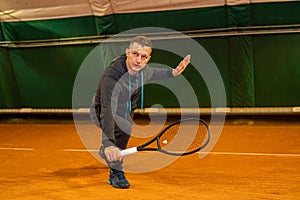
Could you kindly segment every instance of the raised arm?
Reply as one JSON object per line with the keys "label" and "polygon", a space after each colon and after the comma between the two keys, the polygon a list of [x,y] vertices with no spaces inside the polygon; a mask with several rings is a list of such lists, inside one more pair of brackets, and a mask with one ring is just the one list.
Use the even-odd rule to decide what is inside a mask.
{"label": "raised arm", "polygon": [[174,77],[180,75],[186,68],[189,64],[190,63],[191,55],[187,55],[178,65],[175,69],[173,69],[172,73]]}

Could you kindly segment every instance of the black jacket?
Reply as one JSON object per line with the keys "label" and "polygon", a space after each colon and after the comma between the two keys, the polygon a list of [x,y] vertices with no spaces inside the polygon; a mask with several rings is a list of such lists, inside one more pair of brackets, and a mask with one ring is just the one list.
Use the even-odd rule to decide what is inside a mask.
{"label": "black jacket", "polygon": [[[133,76],[129,75],[126,65],[126,56],[121,56],[116,58],[104,72],[101,77],[96,89],[92,108],[96,115],[99,125],[102,129],[102,142],[104,146],[109,146],[110,142],[115,142],[114,129],[115,124],[113,122],[117,122],[119,127],[124,128],[122,129],[130,135],[132,120],[130,116],[137,107],[137,103],[142,93],[142,99],[143,101],[143,88],[145,83],[152,80],[159,80],[173,77],[171,69],[152,68],[147,65],[142,71]],[[141,105],[143,105],[142,101]]]}

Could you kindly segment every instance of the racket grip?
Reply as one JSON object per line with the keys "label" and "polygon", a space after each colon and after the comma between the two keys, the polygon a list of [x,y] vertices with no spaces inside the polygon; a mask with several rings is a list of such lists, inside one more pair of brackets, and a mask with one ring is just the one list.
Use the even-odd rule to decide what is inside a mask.
{"label": "racket grip", "polygon": [[137,147],[131,147],[133,148],[124,149],[126,150],[121,150],[121,156],[125,156],[136,153],[137,151]]}

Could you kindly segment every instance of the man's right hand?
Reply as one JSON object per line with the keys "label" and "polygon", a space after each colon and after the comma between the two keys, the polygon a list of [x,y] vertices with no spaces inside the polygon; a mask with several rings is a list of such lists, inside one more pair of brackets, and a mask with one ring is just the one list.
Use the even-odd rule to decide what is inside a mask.
{"label": "man's right hand", "polygon": [[108,146],[110,147],[106,147],[104,150],[104,153],[106,157],[106,159],[110,162],[114,162],[123,160],[122,159],[121,153],[120,151],[117,147],[113,146]]}

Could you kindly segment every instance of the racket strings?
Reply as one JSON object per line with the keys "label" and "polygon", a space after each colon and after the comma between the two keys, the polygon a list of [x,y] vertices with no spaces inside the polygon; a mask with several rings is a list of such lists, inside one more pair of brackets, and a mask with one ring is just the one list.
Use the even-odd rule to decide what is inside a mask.
{"label": "racket strings", "polygon": [[198,149],[202,146],[206,139],[208,132],[207,128],[205,125],[198,121],[186,121],[188,122],[183,122],[176,124],[168,129],[165,133],[161,136],[160,141],[161,148],[169,152],[180,153],[184,153],[191,152]]}

